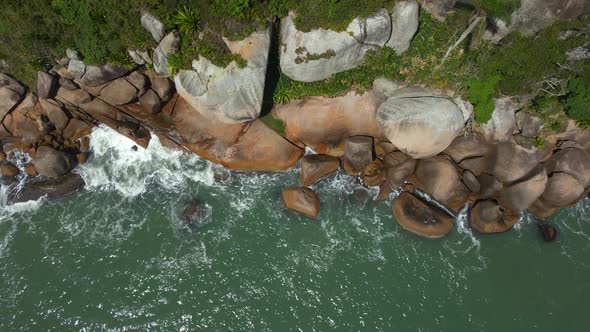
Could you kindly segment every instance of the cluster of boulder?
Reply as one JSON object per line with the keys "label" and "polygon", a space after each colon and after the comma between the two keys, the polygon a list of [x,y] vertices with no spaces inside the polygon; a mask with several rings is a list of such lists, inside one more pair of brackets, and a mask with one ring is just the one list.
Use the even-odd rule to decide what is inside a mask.
{"label": "cluster of boulder", "polygon": [[304,156],[301,162],[301,187],[291,187],[284,190],[282,198],[286,207],[313,217],[319,213],[319,199],[309,187],[322,178],[334,172],[341,166],[346,173],[359,178],[366,187],[379,187],[378,199],[388,198],[391,192],[408,182],[445,208],[441,209],[404,191],[392,203],[393,214],[403,228],[422,236],[434,238],[443,236],[452,230],[454,215],[469,202],[470,207],[469,220],[473,229],[481,233],[499,233],[510,229],[519,219],[523,211],[528,210],[544,220],[560,208],[573,205],[587,196],[590,188],[590,135],[570,122],[559,133],[548,136],[542,147],[535,146],[534,141],[542,129],[542,121],[534,116],[523,111],[517,112],[519,103],[508,98],[496,100],[496,107],[491,121],[481,126],[471,121],[470,106],[450,93],[420,87],[401,87],[383,82],[376,82],[374,89],[363,95],[351,94],[334,98],[312,97],[275,108],[275,116],[285,122],[286,137],[297,144],[309,147],[320,154]]}

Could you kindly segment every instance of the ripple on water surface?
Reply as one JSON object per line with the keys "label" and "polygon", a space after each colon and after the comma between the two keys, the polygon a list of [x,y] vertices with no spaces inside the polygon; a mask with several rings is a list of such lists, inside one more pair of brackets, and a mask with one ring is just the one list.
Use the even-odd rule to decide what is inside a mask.
{"label": "ripple on water surface", "polygon": [[[0,330],[250,330],[411,330],[434,331],[465,330],[578,330],[587,324],[583,306],[589,293],[588,286],[590,249],[587,202],[561,212],[554,218],[560,231],[557,243],[541,243],[531,220],[525,216],[516,230],[489,237],[472,234],[462,214],[450,236],[439,240],[424,240],[401,230],[392,218],[389,202],[378,203],[354,193],[358,186],[340,172],[314,186],[323,204],[318,220],[309,220],[282,209],[279,199],[282,187],[298,184],[298,169],[279,174],[233,173],[228,183],[216,183],[213,178],[213,166],[199,158],[164,149],[155,138],[147,150],[132,151],[134,143],[103,127],[93,133],[94,158],[78,169],[89,186],[78,196],[49,202],[40,201],[9,207],[5,205],[6,186],[0,192],[0,271],[3,282],[0,287]],[[210,206],[211,222],[199,228],[182,227],[177,215],[187,201],[196,197]]]}

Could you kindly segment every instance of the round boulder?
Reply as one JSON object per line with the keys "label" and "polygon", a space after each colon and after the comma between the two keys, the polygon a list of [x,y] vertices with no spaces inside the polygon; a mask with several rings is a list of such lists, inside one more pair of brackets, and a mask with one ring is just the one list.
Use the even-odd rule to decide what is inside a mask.
{"label": "round boulder", "polygon": [[406,96],[401,91],[398,96],[391,97],[378,108],[377,119],[385,135],[391,142],[395,146],[412,158],[421,159],[431,157],[445,150],[460,133],[464,126],[464,119],[460,108],[452,101],[446,98],[431,96],[424,96],[418,97]]}
{"label": "round boulder", "polygon": [[386,169],[386,179],[394,189],[402,185],[414,172],[416,168],[417,161],[414,159],[409,157],[400,151],[395,151],[388,154],[384,157],[384,162]]}
{"label": "round boulder", "polygon": [[283,189],[282,194],[282,198],[285,208],[301,213],[309,217],[315,218],[319,214],[320,206],[320,202],[318,197],[316,193],[309,188],[299,187],[291,187]]}
{"label": "round boulder", "polygon": [[303,157],[301,161],[301,165],[300,182],[302,186],[308,186],[313,184],[322,178],[333,173],[339,168],[340,162],[338,158],[326,155],[314,154],[316,155],[308,155]]}
{"label": "round boulder", "polygon": [[365,167],[373,161],[373,138],[366,136],[355,136],[347,138],[345,146],[345,152],[343,166],[347,174],[352,175],[357,175],[363,171]]}
{"label": "round boulder", "polygon": [[453,227],[453,220],[449,217],[441,212],[430,207],[409,193],[403,191],[399,196],[395,198],[392,204],[393,213],[397,221],[402,228],[417,235],[428,238],[439,238],[449,233]]}
{"label": "round boulder", "polygon": [[380,185],[384,181],[385,177],[385,170],[384,165],[382,161],[377,159],[371,163],[364,168],[362,175],[363,181],[365,185],[371,187]]}
{"label": "round boulder", "polygon": [[0,164],[0,173],[3,178],[11,178],[16,176],[19,174],[19,170],[15,165],[8,163],[4,164]]}
{"label": "round boulder", "polygon": [[590,155],[585,150],[573,147],[569,148],[563,149],[554,154],[548,163],[547,168],[550,173],[555,172],[560,172],[568,174],[574,178],[584,187],[588,187],[590,184]]}
{"label": "round boulder", "polygon": [[544,202],[556,207],[563,207],[568,205],[578,199],[584,193],[584,187],[573,177],[565,173],[553,173],[549,178],[544,192],[541,197]]}
{"label": "round boulder", "polygon": [[503,208],[494,200],[487,199],[489,200],[484,200],[478,201],[470,211],[469,214],[469,220],[471,227],[480,233],[490,234],[491,233],[501,233],[511,228],[520,218],[519,214]]}
{"label": "round boulder", "polygon": [[446,205],[452,209],[458,209],[464,205],[469,195],[469,191],[466,186],[462,183],[461,178],[457,169],[453,163],[446,156],[435,156],[437,157],[421,160],[419,161],[414,175],[415,179],[414,182],[417,187],[429,194],[435,199]]}
{"label": "round boulder", "polygon": [[73,167],[73,160],[72,156],[68,154],[48,146],[42,146],[37,149],[33,163],[36,171],[43,176],[50,178],[57,178],[69,172]]}

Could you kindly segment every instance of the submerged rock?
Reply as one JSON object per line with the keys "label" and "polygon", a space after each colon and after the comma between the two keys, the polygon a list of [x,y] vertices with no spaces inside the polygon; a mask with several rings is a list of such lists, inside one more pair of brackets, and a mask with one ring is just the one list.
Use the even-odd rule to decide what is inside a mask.
{"label": "submerged rock", "polygon": [[392,204],[393,213],[397,221],[402,228],[417,235],[428,238],[439,238],[444,236],[452,230],[453,226],[453,220],[448,216],[440,211],[429,206],[409,193],[403,191],[399,196],[395,198]]}
{"label": "submerged rock", "polygon": [[8,204],[11,204],[33,200],[37,200],[46,195],[50,199],[59,198],[84,190],[85,182],[79,174],[69,173],[56,179],[42,179],[38,178],[27,181],[23,187],[23,188],[16,192],[11,192],[8,197]]}
{"label": "submerged rock", "polygon": [[305,215],[309,217],[315,218],[319,214],[320,206],[320,202],[318,197],[316,193],[309,188],[299,187],[291,187],[283,189],[282,194],[282,199],[284,204],[286,208],[300,213]]}
{"label": "submerged rock", "polygon": [[179,218],[184,225],[191,226],[202,226],[206,224],[210,221],[210,210],[207,206],[197,199],[193,199],[187,203],[185,207],[180,214]]}
{"label": "submerged rock", "polygon": [[300,184],[303,186],[309,186],[313,184],[322,178],[331,174],[337,171],[340,165],[339,159],[331,156],[314,154],[316,155],[307,155],[302,158],[301,163]]}

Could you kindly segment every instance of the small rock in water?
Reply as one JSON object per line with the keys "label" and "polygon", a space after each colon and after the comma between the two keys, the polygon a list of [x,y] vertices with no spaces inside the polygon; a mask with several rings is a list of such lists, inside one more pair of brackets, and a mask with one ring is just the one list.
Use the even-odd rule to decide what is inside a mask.
{"label": "small rock in water", "polygon": [[221,183],[226,183],[230,181],[231,179],[231,175],[230,171],[222,167],[216,167],[213,170],[214,181]]}
{"label": "small rock in water", "polygon": [[546,223],[538,223],[537,226],[545,242],[553,242],[556,238],[557,234],[557,230],[552,226],[551,226]]}
{"label": "small rock in water", "polygon": [[208,223],[210,214],[209,209],[206,205],[202,203],[197,199],[193,199],[189,201],[183,210],[180,215],[180,219],[183,225],[190,226],[202,226]]}
{"label": "small rock in water", "polygon": [[130,148],[134,151],[137,151],[138,149],[139,148],[135,145],[134,145]]}

